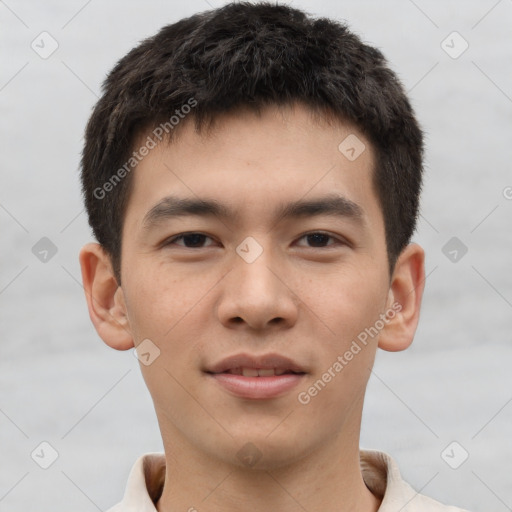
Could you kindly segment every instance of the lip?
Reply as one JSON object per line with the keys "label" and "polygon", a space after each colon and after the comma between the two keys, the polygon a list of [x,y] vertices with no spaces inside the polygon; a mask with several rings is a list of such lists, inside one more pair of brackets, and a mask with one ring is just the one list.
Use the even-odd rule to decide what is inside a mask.
{"label": "lip", "polygon": [[[235,396],[246,399],[260,400],[276,398],[285,394],[298,385],[307,373],[305,369],[290,358],[274,353],[256,356],[245,353],[240,353],[228,357],[216,363],[204,370],[207,376],[212,379],[225,390]],[[276,369],[294,372],[280,375],[251,377],[230,373],[222,373],[239,368]]]}
{"label": "lip", "polygon": [[260,400],[276,398],[285,394],[298,385],[301,380],[305,377],[305,374],[284,374],[279,376],[259,377],[245,377],[241,375],[222,373],[208,374],[206,375],[215,381],[227,391],[236,396],[245,399]]}
{"label": "lip", "polygon": [[[297,373],[306,373],[306,370],[297,363],[287,357],[274,353],[256,356],[245,353],[240,353],[228,357],[220,361],[205,369],[206,373],[217,374],[233,369],[240,368],[255,368],[268,369],[273,368],[287,370]],[[265,377],[256,377],[259,378],[267,378]]]}

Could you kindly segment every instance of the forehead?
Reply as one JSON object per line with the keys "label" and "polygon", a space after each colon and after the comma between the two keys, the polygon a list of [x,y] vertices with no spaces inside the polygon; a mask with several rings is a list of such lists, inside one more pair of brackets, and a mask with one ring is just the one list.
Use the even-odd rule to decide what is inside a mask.
{"label": "forehead", "polygon": [[184,119],[175,136],[170,142],[160,142],[141,160],[133,173],[132,191],[127,210],[127,221],[131,213],[133,223],[139,221],[165,196],[175,196],[213,200],[224,204],[241,216],[246,212],[254,219],[263,219],[271,204],[280,205],[303,198],[335,193],[339,194],[360,205],[366,218],[379,217],[380,213],[372,183],[374,159],[372,147],[359,130],[351,124],[324,118],[304,106],[296,105],[292,107],[268,107],[261,112],[239,111],[219,117],[209,130],[197,131],[192,118]]}

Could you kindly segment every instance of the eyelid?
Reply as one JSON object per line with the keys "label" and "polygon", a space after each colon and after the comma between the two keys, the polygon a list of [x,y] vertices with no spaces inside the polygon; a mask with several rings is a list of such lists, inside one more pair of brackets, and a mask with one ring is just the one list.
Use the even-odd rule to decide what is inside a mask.
{"label": "eyelid", "polygon": [[[349,246],[350,242],[343,237],[321,230],[312,230],[299,235],[296,239],[297,242],[309,235],[319,234],[324,235],[335,241],[335,242],[323,247],[307,247],[311,249],[324,249],[327,247],[331,247],[339,244]],[[201,235],[215,242],[215,238],[205,233],[198,231],[188,231],[172,235],[159,244],[160,248],[165,246],[174,245],[174,242],[188,235]],[[212,246],[210,245],[196,248],[192,247],[187,247],[183,245],[175,244],[179,247],[195,250]]]}
{"label": "eyelid", "polygon": [[[345,245],[350,245],[349,241],[343,237],[331,233],[327,231],[319,230],[313,230],[302,234],[296,240],[300,240],[309,235],[319,234],[324,235],[334,240],[338,244]],[[324,249],[325,247],[308,247],[314,249]],[[337,244],[332,244],[325,246],[330,247]]]}
{"label": "eyelid", "polygon": [[[159,245],[160,248],[171,245],[176,245],[185,249],[196,249],[198,248],[187,247],[183,245],[174,244],[174,241],[180,239],[188,235],[201,235],[214,241],[215,241],[214,237],[202,232],[198,231],[188,231],[173,235],[163,240]],[[204,248],[203,246],[199,248]],[[209,247],[211,246],[206,246]]]}

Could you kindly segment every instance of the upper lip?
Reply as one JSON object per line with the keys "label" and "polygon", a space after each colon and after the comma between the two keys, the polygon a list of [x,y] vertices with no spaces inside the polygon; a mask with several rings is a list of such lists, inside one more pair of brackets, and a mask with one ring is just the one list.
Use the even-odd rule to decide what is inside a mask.
{"label": "upper lip", "polygon": [[221,373],[232,369],[241,368],[269,369],[288,370],[297,373],[305,373],[305,369],[289,358],[278,354],[252,355],[244,353],[240,353],[227,357],[207,368],[205,372],[212,373]]}

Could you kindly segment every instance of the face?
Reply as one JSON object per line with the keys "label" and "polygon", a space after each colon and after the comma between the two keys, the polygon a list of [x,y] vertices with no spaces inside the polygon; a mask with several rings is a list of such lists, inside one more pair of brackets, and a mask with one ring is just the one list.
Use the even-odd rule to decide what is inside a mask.
{"label": "face", "polygon": [[[122,295],[129,331],[137,347],[142,341],[148,363],[140,365],[156,409],[164,440],[227,463],[244,464],[244,455],[261,457],[260,466],[269,468],[291,462],[347,436],[357,437],[364,393],[380,335],[364,336],[365,329],[376,328],[391,303],[383,217],[372,184],[373,153],[369,142],[357,129],[347,124],[330,125],[314,118],[304,106],[290,109],[268,108],[260,116],[248,112],[222,117],[209,134],[196,134],[192,123],[184,124],[178,138],[170,144],[159,144],[141,161],[132,177],[134,181],[125,216],[121,262]],[[366,147],[357,158],[342,143],[347,137]]]}

